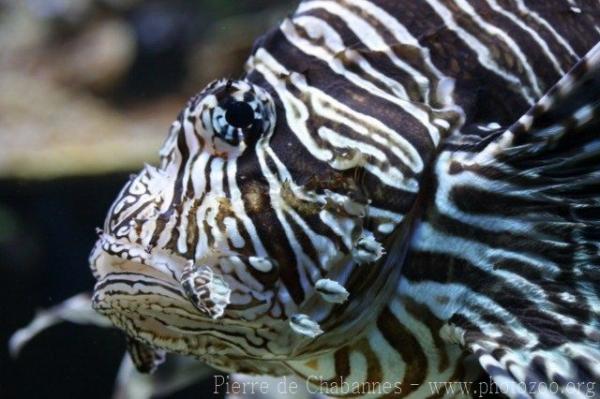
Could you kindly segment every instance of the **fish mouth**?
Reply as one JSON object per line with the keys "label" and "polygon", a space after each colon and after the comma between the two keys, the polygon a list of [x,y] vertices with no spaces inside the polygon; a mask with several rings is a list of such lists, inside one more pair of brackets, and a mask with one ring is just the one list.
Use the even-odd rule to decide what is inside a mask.
{"label": "fish mouth", "polygon": [[93,249],[89,259],[91,268],[96,280],[92,301],[93,308],[110,319],[114,325],[123,330],[130,336],[151,346],[186,355],[204,356],[211,355],[215,347],[235,355],[242,355],[243,351],[235,346],[215,344],[219,338],[214,329],[215,322],[198,311],[187,298],[179,281],[186,259],[177,255],[167,254],[156,249],[148,250],[136,244],[118,240],[107,234],[101,234]]}
{"label": "fish mouth", "polygon": [[[102,232],[89,258],[91,269],[96,279],[92,301],[93,308],[111,320],[113,324],[131,337],[152,347],[184,355],[195,356],[218,368],[220,359],[264,359],[264,351],[245,338],[260,335],[271,340],[273,332],[259,320],[251,321],[232,316],[214,318],[198,309],[191,301],[181,282],[185,267],[192,261],[176,254],[172,254],[158,248],[149,249]],[[272,355],[278,359],[287,358],[285,352]]]}

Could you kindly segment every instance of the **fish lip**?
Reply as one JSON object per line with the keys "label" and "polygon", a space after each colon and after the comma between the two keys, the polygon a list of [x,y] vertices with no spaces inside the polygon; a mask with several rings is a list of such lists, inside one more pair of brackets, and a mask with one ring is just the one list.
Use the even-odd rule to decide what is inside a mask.
{"label": "fish lip", "polygon": [[[179,278],[184,265],[188,260],[176,254],[157,253],[162,249],[146,250],[140,245],[102,233],[96,243],[90,256],[90,265],[96,279],[92,301],[92,306],[96,311],[110,319],[113,324],[128,335],[143,342],[170,352],[200,357],[215,358],[215,364],[219,364],[218,359],[234,356],[244,359],[282,360],[297,359],[297,354],[292,350],[297,344],[295,334],[289,329],[287,321],[279,321],[276,325],[266,324],[259,320],[249,320],[231,315],[215,320],[200,311],[185,294]],[[222,337],[229,332],[253,330],[275,339],[275,352],[267,354],[249,344],[238,344]],[[124,258],[117,253],[107,252],[107,245],[117,243],[120,249],[134,249],[145,255],[144,261],[140,258]],[[172,272],[156,266],[160,256],[167,256],[172,265],[182,266]],[[216,345],[225,348],[226,354],[210,352]],[[162,291],[156,295],[148,291],[150,286]],[[285,342],[294,342],[290,350]],[[275,331],[279,331],[275,337]]]}
{"label": "fish lip", "polygon": [[[180,282],[158,273],[153,269],[149,269],[146,265],[112,255],[103,250],[101,243],[97,243],[90,258],[99,268],[92,298],[92,308],[109,319],[117,327],[128,335],[148,344],[168,351],[186,355],[219,359],[221,354],[210,352],[215,345],[227,346],[228,356],[234,355],[242,359],[252,358],[260,360],[261,356],[244,346],[228,340],[223,341],[214,331],[221,328],[234,329],[239,326],[249,328],[245,321],[224,319],[215,320],[200,312],[189,300],[183,291]],[[149,285],[161,290],[160,295],[148,298]],[[184,325],[177,322],[180,317],[186,320]],[[126,280],[130,279],[127,287],[120,286]],[[196,331],[185,331],[192,325]],[[136,266],[143,270],[129,270]],[[115,262],[121,262],[124,267],[119,267]],[[120,296],[115,299],[112,294]],[[172,312],[175,307],[178,311]]]}
{"label": "fish lip", "polygon": [[181,274],[184,266],[191,260],[178,254],[155,247],[146,247],[140,244],[129,241],[127,238],[115,238],[113,235],[101,232],[93,248],[89,257],[89,263],[92,273],[97,281],[112,272],[128,272],[127,267],[120,267],[126,263],[139,266],[140,268],[139,272],[144,273],[143,267],[147,273],[153,276],[167,280],[171,283],[175,282],[179,284]]}

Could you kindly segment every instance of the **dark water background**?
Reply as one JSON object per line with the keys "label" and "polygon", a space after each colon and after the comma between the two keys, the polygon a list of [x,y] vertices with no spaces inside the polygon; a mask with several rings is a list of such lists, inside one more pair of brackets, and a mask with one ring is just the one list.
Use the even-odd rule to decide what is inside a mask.
{"label": "dark water background", "polygon": [[2,398],[69,397],[108,398],[112,392],[114,379],[125,348],[123,338],[118,331],[64,323],[47,330],[25,347],[17,360],[9,357],[6,344],[9,337],[16,329],[25,326],[33,317],[36,309],[52,306],[73,295],[91,288],[94,282],[87,266],[88,252],[95,240],[94,226],[99,225],[115,191],[126,177],[115,175],[27,182],[9,179],[0,183],[4,229],[0,243],[0,312],[2,319],[0,326],[0,366],[0,390]]}

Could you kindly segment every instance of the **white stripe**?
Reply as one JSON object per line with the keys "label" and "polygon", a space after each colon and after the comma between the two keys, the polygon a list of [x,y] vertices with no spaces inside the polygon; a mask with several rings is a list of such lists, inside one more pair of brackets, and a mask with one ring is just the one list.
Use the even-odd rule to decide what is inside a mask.
{"label": "white stripe", "polygon": [[492,232],[504,232],[519,233],[531,235],[537,225],[534,217],[529,220],[524,216],[512,217],[504,215],[484,214],[475,214],[467,213],[459,209],[451,198],[451,193],[454,188],[462,186],[476,188],[489,193],[496,193],[517,198],[531,198],[531,190],[506,181],[491,180],[467,170],[454,174],[447,172],[452,158],[458,161],[459,157],[457,153],[451,154],[443,151],[436,162],[435,168],[438,184],[438,188],[435,195],[435,204],[440,211],[464,224],[474,226]]}
{"label": "white stripe", "polygon": [[[365,126],[355,125],[364,135],[368,135],[374,139],[379,137],[385,143],[391,147],[391,151],[403,161],[410,168],[416,172],[422,171],[423,163],[418,152],[408,141],[379,121],[371,117],[356,112],[316,89],[307,85],[300,75],[294,74],[289,78],[291,82],[310,98],[312,109],[324,111],[324,103],[343,112],[329,112],[326,116],[338,118],[342,117],[342,113],[352,115],[357,119],[370,124],[374,129],[367,130]],[[263,49],[259,49],[255,57],[254,68],[265,77],[268,83],[272,85],[277,92],[286,109],[286,114],[289,126],[311,154],[320,160],[327,162],[333,167],[335,166],[334,154],[328,149],[324,149],[318,146],[305,124],[309,114],[305,104],[290,93],[280,79],[276,76],[275,71],[282,70],[284,74],[289,74],[274,58]],[[400,180],[386,180],[397,188],[412,192],[416,192],[418,188],[417,182],[412,178]],[[377,131],[385,133],[382,137],[373,133]],[[296,117],[296,113],[301,114],[300,118]]]}
{"label": "white stripe", "polygon": [[[418,184],[416,180],[412,179],[407,179],[399,169],[393,166],[384,158],[380,165],[389,165],[386,172],[378,165],[366,162],[362,156],[361,158],[362,162],[357,162],[349,159],[350,165],[343,165],[343,169],[348,169],[352,167],[361,166],[370,173],[379,178],[380,181],[386,185],[403,189],[407,189],[406,185],[399,186],[398,182],[406,182],[411,191],[418,190]],[[359,149],[360,153],[371,155],[375,157],[383,153],[374,147],[348,139],[336,132],[323,126],[318,129],[318,135],[340,149]]]}
{"label": "white stripe", "polygon": [[436,230],[435,227],[427,223],[422,223],[416,229],[411,240],[411,247],[418,251],[439,253],[466,260],[476,267],[489,273],[496,274],[494,268],[499,258],[502,258],[519,261],[539,271],[543,271],[549,277],[554,277],[561,273],[561,268],[557,265],[548,259],[503,249],[493,248],[479,242],[449,235]]}
{"label": "white stripe", "polygon": [[553,29],[552,25],[544,19],[537,13],[530,9],[525,5],[523,0],[514,0],[520,12],[529,15],[539,23],[544,26],[567,51],[575,58],[579,59],[578,55],[570,45],[557,31]]}
{"label": "white stripe", "polygon": [[427,98],[429,90],[429,80],[420,72],[404,61],[398,58],[391,50],[390,46],[367,21],[349,10],[343,7],[338,3],[332,1],[317,0],[313,1],[301,3],[298,12],[304,12],[312,9],[321,8],[332,14],[337,16],[344,21],[349,29],[371,50],[385,54],[394,64],[409,74],[415,81],[422,90],[424,98]]}
{"label": "white stripe", "polygon": [[535,102],[535,98],[530,95],[524,88],[525,87],[518,77],[503,70],[495,61],[489,49],[474,36],[458,25],[451,11],[437,0],[425,0],[442,19],[448,28],[456,33],[463,42],[474,51],[480,64],[484,67],[510,83],[515,87],[519,88],[522,95],[531,105]]}
{"label": "white stripe", "polygon": [[327,48],[316,46],[311,42],[299,37],[292,24],[289,20],[284,22],[281,27],[283,32],[284,28],[294,35],[295,40],[301,42],[306,49],[308,53],[327,62],[332,70],[337,73],[341,74],[349,80],[361,79],[361,77],[345,69],[343,65],[336,57],[336,54],[345,53],[346,57],[351,59],[365,72],[374,78],[383,83],[400,98],[406,100],[410,100],[405,88],[401,83],[378,71],[365,59],[359,53],[348,48],[339,34],[329,25],[324,21],[318,18],[310,16],[302,16],[294,18],[293,23],[303,27],[312,39],[316,39],[323,38]]}
{"label": "white stripe", "polygon": [[[456,314],[461,314],[484,330],[488,334],[493,336],[498,334],[498,330],[485,321],[481,320],[481,315],[476,308],[487,309],[497,317],[501,319],[518,335],[533,343],[537,342],[537,337],[531,333],[516,319],[512,313],[487,296],[474,291],[469,287],[460,283],[440,283],[432,281],[411,281],[405,278],[401,280],[398,291],[419,303],[424,305],[438,318],[442,320],[448,320]],[[445,301],[437,301],[440,296],[445,297]]]}
{"label": "white stripe", "polygon": [[[373,74],[374,69],[368,62],[354,52],[358,60],[357,64],[363,69],[395,91],[396,95],[392,96],[362,77],[346,70],[344,66],[334,55],[341,50],[335,51],[336,47],[345,49],[342,40],[333,29],[324,21],[314,17],[299,17],[293,20],[305,29],[318,29],[325,37],[329,37],[331,41],[338,42],[336,46],[329,52],[299,36],[291,22],[285,21],[281,26],[281,30],[288,40],[304,52],[320,59],[327,63],[334,72],[343,76],[353,83],[374,95],[396,104],[419,121],[427,130],[434,144],[438,145],[440,138],[439,128],[431,123],[430,115],[421,108],[413,104],[402,85],[380,73]],[[399,67],[409,73],[415,80],[420,87],[428,87],[423,98],[428,98],[429,80],[409,65],[399,60],[373,28],[364,21],[337,4],[326,1],[314,1],[305,4],[307,8],[313,6],[322,6],[329,12],[338,11],[337,15],[345,21],[350,29],[365,29],[365,32],[356,32],[366,46],[374,51],[383,52]]]}
{"label": "white stripe", "polygon": [[433,336],[439,334],[439,331],[433,331],[430,326],[415,317],[406,310],[402,296],[397,296],[391,303],[389,307],[390,311],[398,320],[412,335],[419,343],[420,349],[427,359],[427,374],[419,388],[409,394],[406,398],[424,398],[432,396],[431,386],[429,384],[430,381],[449,381],[455,371],[455,367],[451,367],[458,359],[462,354],[462,349],[449,343],[445,351],[449,358],[450,366],[440,374],[440,357]]}
{"label": "white stripe", "polygon": [[352,4],[360,8],[365,12],[371,15],[380,21],[382,25],[388,29],[400,43],[419,48],[426,59],[428,65],[437,76],[441,78],[444,75],[434,66],[429,57],[429,50],[426,48],[421,46],[417,38],[416,38],[395,18],[383,9],[378,6],[374,3],[366,0],[346,0],[347,3]]}
{"label": "white stripe", "polygon": [[533,89],[539,98],[543,95],[543,93],[540,87],[536,74],[528,62],[527,58],[515,41],[511,38],[502,30],[484,21],[472,6],[465,0],[454,0],[461,8],[464,11],[470,16],[473,21],[489,34],[503,40],[515,56],[521,63],[527,75],[529,80],[533,86]]}
{"label": "white stripe", "polygon": [[301,142],[314,157],[321,161],[327,162],[333,158],[333,154],[330,150],[319,147],[311,135],[306,126],[306,122],[310,116],[304,104],[287,90],[284,82],[277,76],[281,75],[288,76],[291,74],[282,66],[269,54],[262,48],[257,51],[254,60],[253,69],[262,74],[266,81],[273,87],[284,107],[285,111],[286,120],[290,128]]}
{"label": "white stripe", "polygon": [[545,40],[534,30],[526,24],[514,14],[504,9],[498,4],[496,0],[486,0],[492,9],[510,19],[514,23],[522,29],[529,33],[533,39],[542,49],[545,54],[552,63],[556,71],[560,73],[560,74],[564,74],[565,72],[560,65],[559,61],[554,54],[553,54]]}
{"label": "white stripe", "polygon": [[259,257],[266,257],[268,254],[262,243],[254,225],[252,221],[248,216],[244,208],[244,204],[241,193],[236,181],[237,169],[237,157],[236,160],[227,163],[226,174],[227,172],[228,183],[231,199],[231,203],[232,209],[239,221],[241,221],[251,240],[254,248],[254,254]]}

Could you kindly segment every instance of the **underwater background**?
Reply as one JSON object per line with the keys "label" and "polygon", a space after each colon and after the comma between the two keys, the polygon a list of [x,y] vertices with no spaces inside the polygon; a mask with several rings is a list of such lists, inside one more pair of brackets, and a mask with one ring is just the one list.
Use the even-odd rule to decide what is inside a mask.
{"label": "underwater background", "polygon": [[[108,398],[113,395],[114,383],[125,349],[124,336],[117,330],[63,323],[45,330],[22,349],[17,357],[9,355],[8,340],[12,334],[29,323],[38,310],[49,308],[80,292],[92,290],[94,281],[88,266],[87,258],[111,202],[131,173],[140,169],[144,161],[153,163],[169,126],[188,98],[215,77],[238,77],[254,40],[292,9],[295,2],[276,0],[193,0],[183,1],[84,0],[0,0],[0,398],[39,398],[62,397]],[[208,379],[169,397],[212,397],[212,380]]]}

